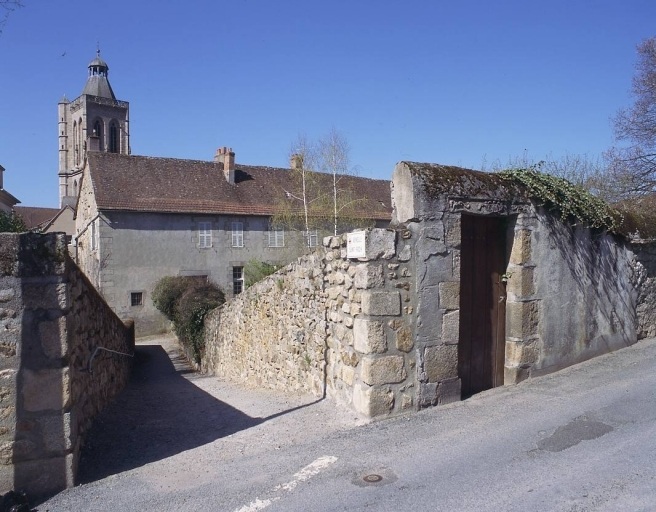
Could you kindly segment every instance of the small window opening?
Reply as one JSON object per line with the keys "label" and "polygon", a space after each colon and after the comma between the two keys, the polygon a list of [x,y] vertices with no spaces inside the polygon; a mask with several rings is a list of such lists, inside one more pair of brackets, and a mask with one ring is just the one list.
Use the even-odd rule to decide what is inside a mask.
{"label": "small window opening", "polygon": [[233,291],[234,295],[240,294],[244,288],[244,270],[243,266],[233,266]]}
{"label": "small window opening", "polygon": [[131,302],[131,306],[142,306],[143,304],[143,292],[131,292],[130,297]]}

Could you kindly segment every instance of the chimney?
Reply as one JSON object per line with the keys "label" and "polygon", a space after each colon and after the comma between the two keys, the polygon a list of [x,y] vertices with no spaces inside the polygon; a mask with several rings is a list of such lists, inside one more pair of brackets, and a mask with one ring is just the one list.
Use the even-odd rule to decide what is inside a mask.
{"label": "chimney", "polygon": [[302,169],[303,165],[303,155],[297,153],[290,155],[290,168],[293,170]]}
{"label": "chimney", "polygon": [[223,171],[226,181],[231,184],[235,184],[235,154],[231,148],[223,147],[217,149],[214,159],[215,163],[219,164]]}

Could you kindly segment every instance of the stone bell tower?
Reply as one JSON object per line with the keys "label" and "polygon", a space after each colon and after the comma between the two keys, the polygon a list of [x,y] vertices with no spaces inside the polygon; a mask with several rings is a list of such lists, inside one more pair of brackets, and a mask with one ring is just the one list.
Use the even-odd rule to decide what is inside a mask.
{"label": "stone bell tower", "polygon": [[81,95],[71,102],[65,97],[61,99],[58,105],[59,169],[59,187],[60,207],[68,205],[75,206],[83,167],[85,162],[87,151],[99,151],[126,154],[130,154],[129,127],[129,102],[117,100],[108,79],[108,65],[100,56],[100,50],[97,50],[96,58],[88,64],[88,78]]}

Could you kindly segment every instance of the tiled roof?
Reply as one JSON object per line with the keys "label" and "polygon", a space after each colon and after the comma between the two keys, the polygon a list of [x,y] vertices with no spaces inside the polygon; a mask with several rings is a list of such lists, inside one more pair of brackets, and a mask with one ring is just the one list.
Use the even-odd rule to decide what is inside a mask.
{"label": "tiled roof", "polygon": [[60,212],[60,208],[33,207],[23,206],[15,206],[14,209],[23,220],[28,229],[32,229],[43,226],[53,219]]}
{"label": "tiled roof", "polygon": [[[236,164],[235,184],[228,183],[219,164],[213,162],[138,156],[131,156],[100,152],[89,152],[88,165],[97,204],[99,210],[111,210],[207,214],[272,215],[288,191],[294,192],[296,188],[287,169]],[[340,185],[351,190],[354,196],[365,199],[358,207],[360,217],[378,220],[389,220],[391,216],[390,181],[347,176],[343,176]],[[327,182],[326,187],[331,187],[332,176],[325,175]]]}

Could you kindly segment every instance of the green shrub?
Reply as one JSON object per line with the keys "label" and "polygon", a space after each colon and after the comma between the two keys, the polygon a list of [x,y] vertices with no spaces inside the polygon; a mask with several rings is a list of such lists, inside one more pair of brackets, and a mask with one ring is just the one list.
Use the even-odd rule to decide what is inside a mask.
{"label": "green shrub", "polygon": [[207,313],[225,302],[225,296],[222,290],[204,278],[177,276],[179,277],[166,277],[159,280],[153,292],[153,302],[160,311],[173,321],[174,329],[180,340],[191,352],[195,361],[200,363],[204,347],[204,319]]}
{"label": "green shrub", "polygon": [[264,262],[255,260],[251,260],[244,266],[244,278],[246,287],[249,287],[261,280],[277,271],[281,267],[278,265],[271,264]]}
{"label": "green shrub", "polygon": [[170,320],[174,321],[174,311],[175,303],[190,285],[191,283],[188,277],[180,276],[168,276],[160,279],[157,283],[152,294],[152,299],[155,306],[162,313]]}
{"label": "green shrub", "polygon": [[204,347],[204,319],[207,313],[219,306],[225,301],[224,293],[213,284],[208,283],[203,285],[193,284],[183,293],[175,303],[174,322],[176,333],[184,344],[191,348],[195,360],[199,364]]}

